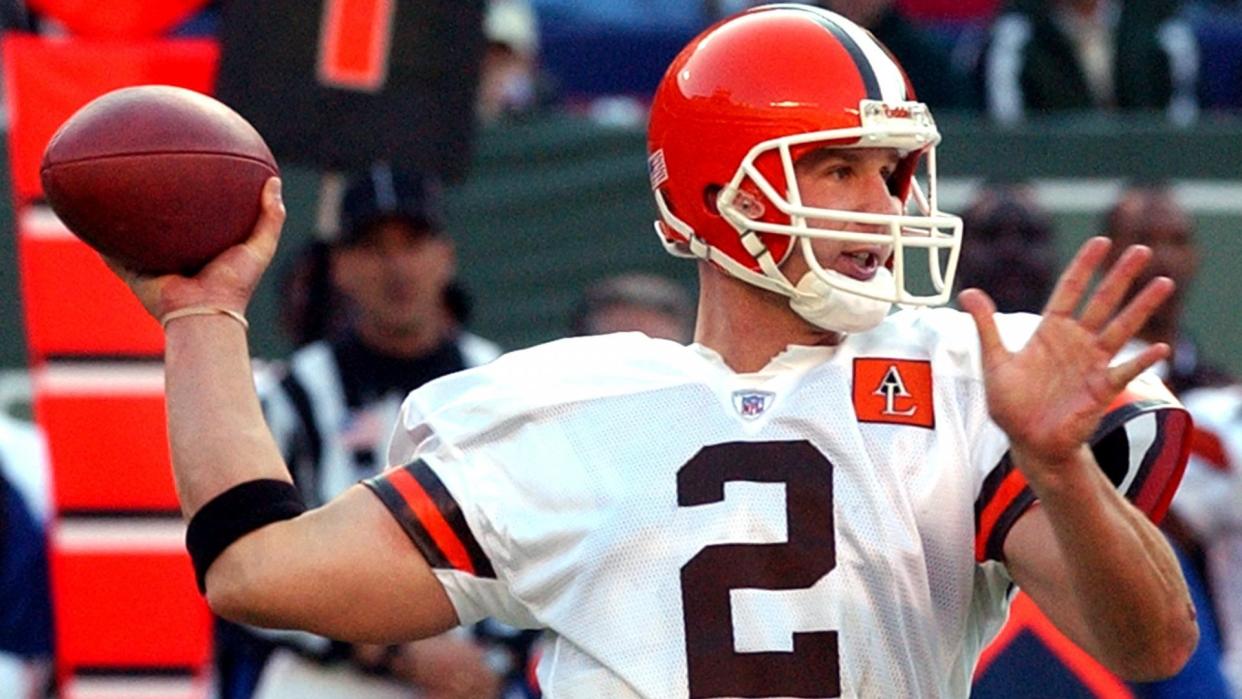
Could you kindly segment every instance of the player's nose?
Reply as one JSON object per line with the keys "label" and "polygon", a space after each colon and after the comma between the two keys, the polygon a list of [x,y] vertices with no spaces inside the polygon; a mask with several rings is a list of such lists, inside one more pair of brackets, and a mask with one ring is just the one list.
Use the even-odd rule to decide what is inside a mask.
{"label": "player's nose", "polygon": [[898,214],[901,210],[901,201],[890,189],[890,184],[887,177],[877,173],[865,179],[860,205],[862,211],[869,213],[888,214]]}

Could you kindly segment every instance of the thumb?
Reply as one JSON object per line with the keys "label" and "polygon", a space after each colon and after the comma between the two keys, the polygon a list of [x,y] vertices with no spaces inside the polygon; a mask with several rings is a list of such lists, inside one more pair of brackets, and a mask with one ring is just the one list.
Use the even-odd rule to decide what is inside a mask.
{"label": "thumb", "polygon": [[971,315],[978,332],[981,346],[981,350],[985,366],[1009,353],[1002,342],[995,320],[996,306],[990,297],[983,290],[971,288],[959,293],[959,303],[964,310]]}
{"label": "thumb", "polygon": [[266,264],[275,254],[280,235],[286,215],[282,197],[282,181],[275,176],[266,181],[261,194],[261,211],[251,236],[243,245],[253,255],[260,261]]}

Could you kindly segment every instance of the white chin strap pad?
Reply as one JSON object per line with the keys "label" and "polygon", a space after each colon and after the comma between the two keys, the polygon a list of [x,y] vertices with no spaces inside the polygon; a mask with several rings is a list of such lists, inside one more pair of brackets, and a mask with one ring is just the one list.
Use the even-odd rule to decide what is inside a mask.
{"label": "white chin strap pad", "polygon": [[[844,333],[857,333],[867,331],[879,325],[891,310],[892,302],[867,297],[835,288],[814,272],[808,271],[797,284],[795,294],[791,297],[790,306],[799,316],[821,329]],[[893,297],[893,276],[887,268],[881,267],[866,286],[874,289],[877,295]],[[839,277],[855,285],[859,283],[831,270],[825,270],[827,277]]]}

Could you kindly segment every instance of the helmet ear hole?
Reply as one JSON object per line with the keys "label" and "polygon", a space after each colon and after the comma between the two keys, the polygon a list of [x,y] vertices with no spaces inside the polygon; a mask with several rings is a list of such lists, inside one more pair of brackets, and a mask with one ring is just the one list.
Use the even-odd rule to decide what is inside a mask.
{"label": "helmet ear hole", "polygon": [[707,211],[711,214],[720,217],[720,213],[717,202],[719,194],[723,187],[716,184],[709,184],[704,188],[703,195],[703,203]]}

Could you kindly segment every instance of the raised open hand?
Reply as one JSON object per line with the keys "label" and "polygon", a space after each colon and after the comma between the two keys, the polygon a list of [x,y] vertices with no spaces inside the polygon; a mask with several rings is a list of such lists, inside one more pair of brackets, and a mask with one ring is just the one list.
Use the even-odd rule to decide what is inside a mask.
{"label": "raised open hand", "polygon": [[135,272],[106,257],[105,262],[131,289],[149,313],[159,320],[173,311],[194,306],[211,306],[242,314],[262,275],[275,253],[285,213],[280,193],[280,181],[274,177],[266,182],[262,192],[262,208],[250,239],[224,251],[192,278],[174,274],[151,276]]}
{"label": "raised open hand", "polygon": [[1124,362],[1111,366],[1114,357],[1172,292],[1175,283],[1166,277],[1155,278],[1118,312],[1118,308],[1134,279],[1152,257],[1150,248],[1133,245],[1119,257],[1076,317],[1076,311],[1092,277],[1109,250],[1110,240],[1099,237],[1086,241],[1060,277],[1042,313],[1041,323],[1025,346],[1012,353],[1002,343],[993,315],[996,307],[985,293],[976,289],[965,290],[959,297],[962,308],[971,314],[980,335],[983,367],[990,416],[1008,435],[1019,465],[1032,462],[1048,465],[1068,463],[1095,430],[1107,407],[1133,378],[1169,354],[1169,346],[1159,342]]}

